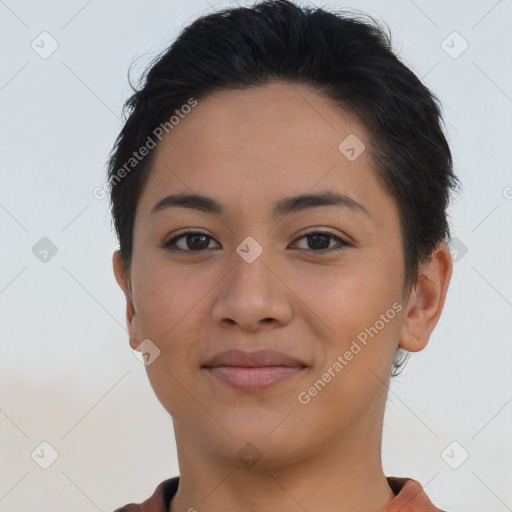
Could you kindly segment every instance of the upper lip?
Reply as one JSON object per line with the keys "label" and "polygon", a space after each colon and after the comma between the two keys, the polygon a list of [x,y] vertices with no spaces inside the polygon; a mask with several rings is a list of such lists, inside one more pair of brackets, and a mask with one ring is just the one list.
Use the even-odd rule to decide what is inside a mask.
{"label": "upper lip", "polygon": [[284,366],[291,367],[304,367],[306,365],[297,359],[278,351],[269,349],[262,349],[251,352],[247,352],[235,349],[231,349],[217,354],[211,358],[202,366],[206,367],[227,366],[252,367]]}

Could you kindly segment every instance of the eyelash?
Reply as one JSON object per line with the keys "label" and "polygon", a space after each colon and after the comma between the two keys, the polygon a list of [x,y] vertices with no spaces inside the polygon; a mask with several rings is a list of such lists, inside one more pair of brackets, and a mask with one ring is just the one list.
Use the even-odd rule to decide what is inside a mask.
{"label": "eyelash", "polygon": [[[309,236],[318,235],[328,236],[329,238],[334,239],[340,244],[340,246],[321,250],[303,249],[298,250],[309,252],[319,256],[332,253],[336,251],[342,250],[352,245],[328,230],[325,231],[313,231],[302,234],[302,235],[294,240],[295,242]],[[202,232],[194,231],[187,231],[187,232],[179,234],[162,245],[168,251],[179,253],[187,253],[193,255],[198,255],[207,251],[209,249],[199,250],[186,250],[173,247],[178,240],[187,236],[196,235],[202,235],[210,239],[214,238]]]}

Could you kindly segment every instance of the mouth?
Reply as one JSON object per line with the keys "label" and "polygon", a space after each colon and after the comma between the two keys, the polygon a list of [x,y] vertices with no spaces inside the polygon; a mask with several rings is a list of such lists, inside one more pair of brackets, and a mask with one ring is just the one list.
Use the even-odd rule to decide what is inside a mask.
{"label": "mouth", "polygon": [[237,350],[231,350],[221,353],[209,360],[202,368],[208,371],[214,378],[235,389],[246,391],[255,391],[267,389],[304,373],[308,366],[291,356],[272,350],[260,350],[250,353]]}
{"label": "mouth", "polygon": [[212,376],[234,388],[239,390],[250,391],[255,391],[269,388],[289,379],[303,372],[308,367],[290,367],[280,366],[258,367],[217,366],[217,367],[206,368]]}

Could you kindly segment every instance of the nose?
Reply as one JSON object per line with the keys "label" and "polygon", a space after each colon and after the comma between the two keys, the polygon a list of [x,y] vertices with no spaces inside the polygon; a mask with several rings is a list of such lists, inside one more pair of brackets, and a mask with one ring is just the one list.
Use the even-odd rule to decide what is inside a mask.
{"label": "nose", "polygon": [[232,259],[233,263],[231,269],[219,285],[218,292],[213,304],[212,313],[213,318],[217,324],[226,327],[230,325],[237,325],[242,329],[248,331],[255,331],[262,328],[269,328],[286,325],[293,315],[292,293],[286,280],[275,264],[270,261],[264,250],[257,259],[249,263],[235,253]]}

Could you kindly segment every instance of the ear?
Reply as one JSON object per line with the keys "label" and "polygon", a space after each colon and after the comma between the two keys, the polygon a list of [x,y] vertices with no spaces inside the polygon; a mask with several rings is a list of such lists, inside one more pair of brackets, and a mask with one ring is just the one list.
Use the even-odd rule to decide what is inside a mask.
{"label": "ear", "polygon": [[399,347],[410,352],[415,352],[423,350],[429,341],[430,336],[440,317],[444,304],[452,272],[453,265],[449,248],[444,242],[440,242],[432,254],[427,264],[421,265],[417,282],[410,294],[405,309],[405,319],[400,336]]}
{"label": "ear", "polygon": [[126,300],[126,317],[129,336],[129,342],[132,349],[136,350],[140,344],[138,332],[138,317],[134,306],[130,281],[125,274],[122,263],[121,254],[119,250],[113,252],[113,267],[116,280],[118,284],[125,294]]}

